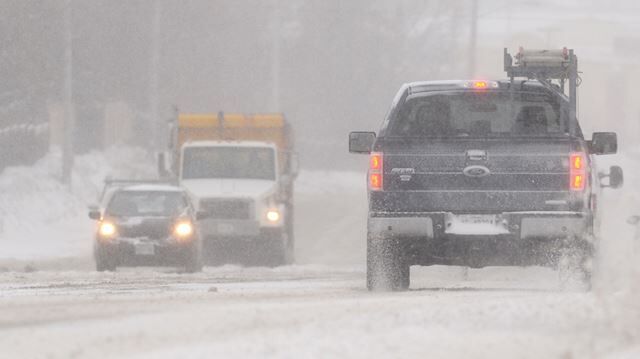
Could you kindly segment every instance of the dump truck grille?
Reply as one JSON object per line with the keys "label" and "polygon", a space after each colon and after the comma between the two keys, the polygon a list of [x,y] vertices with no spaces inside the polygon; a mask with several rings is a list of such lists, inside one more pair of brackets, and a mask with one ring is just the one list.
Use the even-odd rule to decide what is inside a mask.
{"label": "dump truck grille", "polygon": [[207,212],[212,219],[251,219],[251,201],[235,199],[210,199],[201,202],[201,210]]}

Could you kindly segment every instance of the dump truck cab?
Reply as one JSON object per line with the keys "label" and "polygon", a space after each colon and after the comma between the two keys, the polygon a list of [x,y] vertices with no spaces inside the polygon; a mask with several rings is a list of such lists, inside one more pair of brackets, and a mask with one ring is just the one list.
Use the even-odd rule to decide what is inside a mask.
{"label": "dump truck cab", "polygon": [[281,114],[266,115],[220,114],[181,114],[178,118],[176,129],[173,135],[174,153],[173,170],[177,177],[179,184],[187,190],[200,212],[207,215],[199,221],[204,242],[203,248],[205,262],[212,264],[233,263],[271,265],[287,264],[293,262],[293,182],[296,176],[295,154],[292,147],[292,134],[288,124]]}

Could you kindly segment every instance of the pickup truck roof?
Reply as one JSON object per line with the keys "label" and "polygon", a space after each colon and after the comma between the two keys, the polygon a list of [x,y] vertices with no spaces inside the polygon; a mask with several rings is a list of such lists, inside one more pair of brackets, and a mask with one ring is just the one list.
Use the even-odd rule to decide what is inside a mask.
{"label": "pickup truck roof", "polygon": [[[478,89],[473,88],[472,84],[478,82],[488,84],[488,88],[482,90],[506,90],[510,88],[511,84],[510,80],[448,80],[446,81],[423,81],[407,83],[403,87],[403,89],[408,89],[409,94],[414,94],[424,92],[454,90],[466,90],[473,91]],[[518,91],[526,91],[539,92],[543,93],[548,91],[538,80],[519,80],[514,82]]]}

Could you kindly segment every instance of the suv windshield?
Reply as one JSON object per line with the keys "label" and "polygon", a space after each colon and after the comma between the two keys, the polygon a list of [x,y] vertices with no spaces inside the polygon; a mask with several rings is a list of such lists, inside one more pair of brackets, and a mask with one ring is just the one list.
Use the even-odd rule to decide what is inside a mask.
{"label": "suv windshield", "polygon": [[275,154],[273,149],[265,147],[260,148],[250,147],[192,147],[185,149],[183,160],[183,166],[182,179],[189,179],[220,178],[251,179],[256,179],[275,180]]}
{"label": "suv windshield", "polygon": [[461,92],[426,94],[421,94],[409,97],[400,110],[397,117],[390,123],[388,135],[403,137],[449,137],[514,136],[536,136],[561,135],[569,132],[559,101],[553,96],[541,93],[523,92],[506,92],[489,91],[485,92]]}
{"label": "suv windshield", "polygon": [[106,209],[106,214],[111,216],[122,217],[145,216],[176,216],[186,211],[187,205],[184,198],[180,192],[142,191],[118,191],[110,201]]}

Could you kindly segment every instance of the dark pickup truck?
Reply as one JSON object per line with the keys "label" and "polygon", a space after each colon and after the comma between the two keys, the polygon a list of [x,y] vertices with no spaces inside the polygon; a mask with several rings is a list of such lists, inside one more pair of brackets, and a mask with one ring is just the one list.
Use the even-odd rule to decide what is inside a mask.
{"label": "dark pickup truck", "polygon": [[571,116],[570,100],[558,91],[559,86],[548,86],[543,80],[511,81],[455,81],[410,83],[400,89],[379,132],[351,132],[349,142],[350,152],[371,154],[368,178],[369,206],[367,250],[367,287],[371,290],[404,290],[410,286],[410,265],[456,265],[473,267],[542,265],[555,267],[565,257],[571,257],[585,279],[590,280],[590,263],[597,245],[598,231],[598,205],[602,178],[609,177],[606,186],[617,187],[622,184],[622,170],[615,165],[608,176],[596,171],[592,155],[615,154],[617,147],[616,133],[594,133],[591,141],[585,140],[575,116]]}

